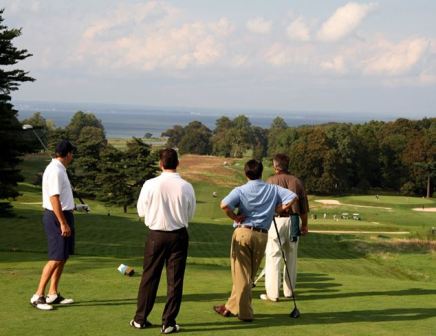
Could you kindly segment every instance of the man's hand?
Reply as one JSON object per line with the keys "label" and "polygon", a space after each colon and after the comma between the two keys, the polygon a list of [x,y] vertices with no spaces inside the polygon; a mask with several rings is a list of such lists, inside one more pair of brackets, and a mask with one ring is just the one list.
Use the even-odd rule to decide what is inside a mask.
{"label": "man's hand", "polygon": [[61,232],[61,236],[65,237],[69,237],[71,234],[71,230],[69,225],[65,223],[61,224],[60,223]]}
{"label": "man's hand", "polygon": [[308,227],[307,225],[302,225],[301,230],[300,230],[302,235],[305,235],[309,232]]}
{"label": "man's hand", "polygon": [[76,204],[75,209],[76,211],[81,212],[88,212],[90,211],[90,207],[86,204]]}
{"label": "man's hand", "polygon": [[240,224],[241,223],[245,220],[246,217],[243,215],[235,215],[235,218],[233,219],[236,223]]}

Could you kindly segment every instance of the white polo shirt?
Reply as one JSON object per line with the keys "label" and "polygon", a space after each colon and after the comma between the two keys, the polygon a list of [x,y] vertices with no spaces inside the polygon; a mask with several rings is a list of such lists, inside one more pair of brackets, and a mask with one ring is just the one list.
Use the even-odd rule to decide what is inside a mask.
{"label": "white polo shirt", "polygon": [[151,230],[172,231],[188,226],[188,221],[191,220],[195,212],[196,202],[194,190],[191,184],[181,178],[179,174],[175,172],[161,172],[163,173],[159,176],[146,181],[143,186],[137,204],[137,209],[139,217],[144,217],[145,223]]}
{"label": "white polo shirt", "polygon": [[62,208],[63,211],[68,210],[73,210],[75,206],[71,185],[68,178],[65,166],[57,159],[53,159],[46,168],[43,175],[42,182],[43,208],[54,211],[50,201],[50,197],[58,194]]}

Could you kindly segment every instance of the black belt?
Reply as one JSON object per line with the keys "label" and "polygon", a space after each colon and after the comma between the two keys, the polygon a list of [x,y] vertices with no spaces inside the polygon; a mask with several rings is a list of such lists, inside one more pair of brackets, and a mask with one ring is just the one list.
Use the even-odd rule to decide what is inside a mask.
{"label": "black belt", "polygon": [[[62,212],[74,213],[73,212],[73,210],[62,210]],[[49,212],[54,213],[54,211],[46,208],[44,208],[44,210]]]}
{"label": "black belt", "polygon": [[264,229],[251,226],[247,225],[237,225],[236,228],[244,228],[249,229],[253,231],[265,233],[268,233],[268,230]]}
{"label": "black belt", "polygon": [[290,217],[295,216],[299,217],[299,214],[295,213],[291,214],[276,214],[275,217]]}

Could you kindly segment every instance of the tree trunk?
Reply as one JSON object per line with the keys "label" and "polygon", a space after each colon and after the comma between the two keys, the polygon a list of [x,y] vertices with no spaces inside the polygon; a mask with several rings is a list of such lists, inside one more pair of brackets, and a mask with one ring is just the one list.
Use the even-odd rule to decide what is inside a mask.
{"label": "tree trunk", "polygon": [[431,175],[429,174],[427,178],[427,193],[426,198],[430,198],[431,197],[430,193],[431,187]]}
{"label": "tree trunk", "polygon": [[123,209],[124,213],[127,213],[127,205],[123,205]]}

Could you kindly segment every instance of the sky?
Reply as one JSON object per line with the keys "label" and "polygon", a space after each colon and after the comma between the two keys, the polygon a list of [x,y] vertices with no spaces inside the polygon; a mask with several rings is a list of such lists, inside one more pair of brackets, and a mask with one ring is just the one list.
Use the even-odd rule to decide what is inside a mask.
{"label": "sky", "polygon": [[2,0],[5,23],[11,28],[22,28],[22,35],[14,41],[17,47],[29,49],[33,56],[19,63],[18,67],[29,72],[37,81],[23,84],[18,92],[13,92],[13,99],[19,101],[83,102],[171,107],[186,107],[216,109],[240,109],[262,111],[314,111],[332,115],[339,113],[413,118],[436,117],[436,0],[381,0],[377,1],[291,0],[174,0],[158,1],[118,0]]}

